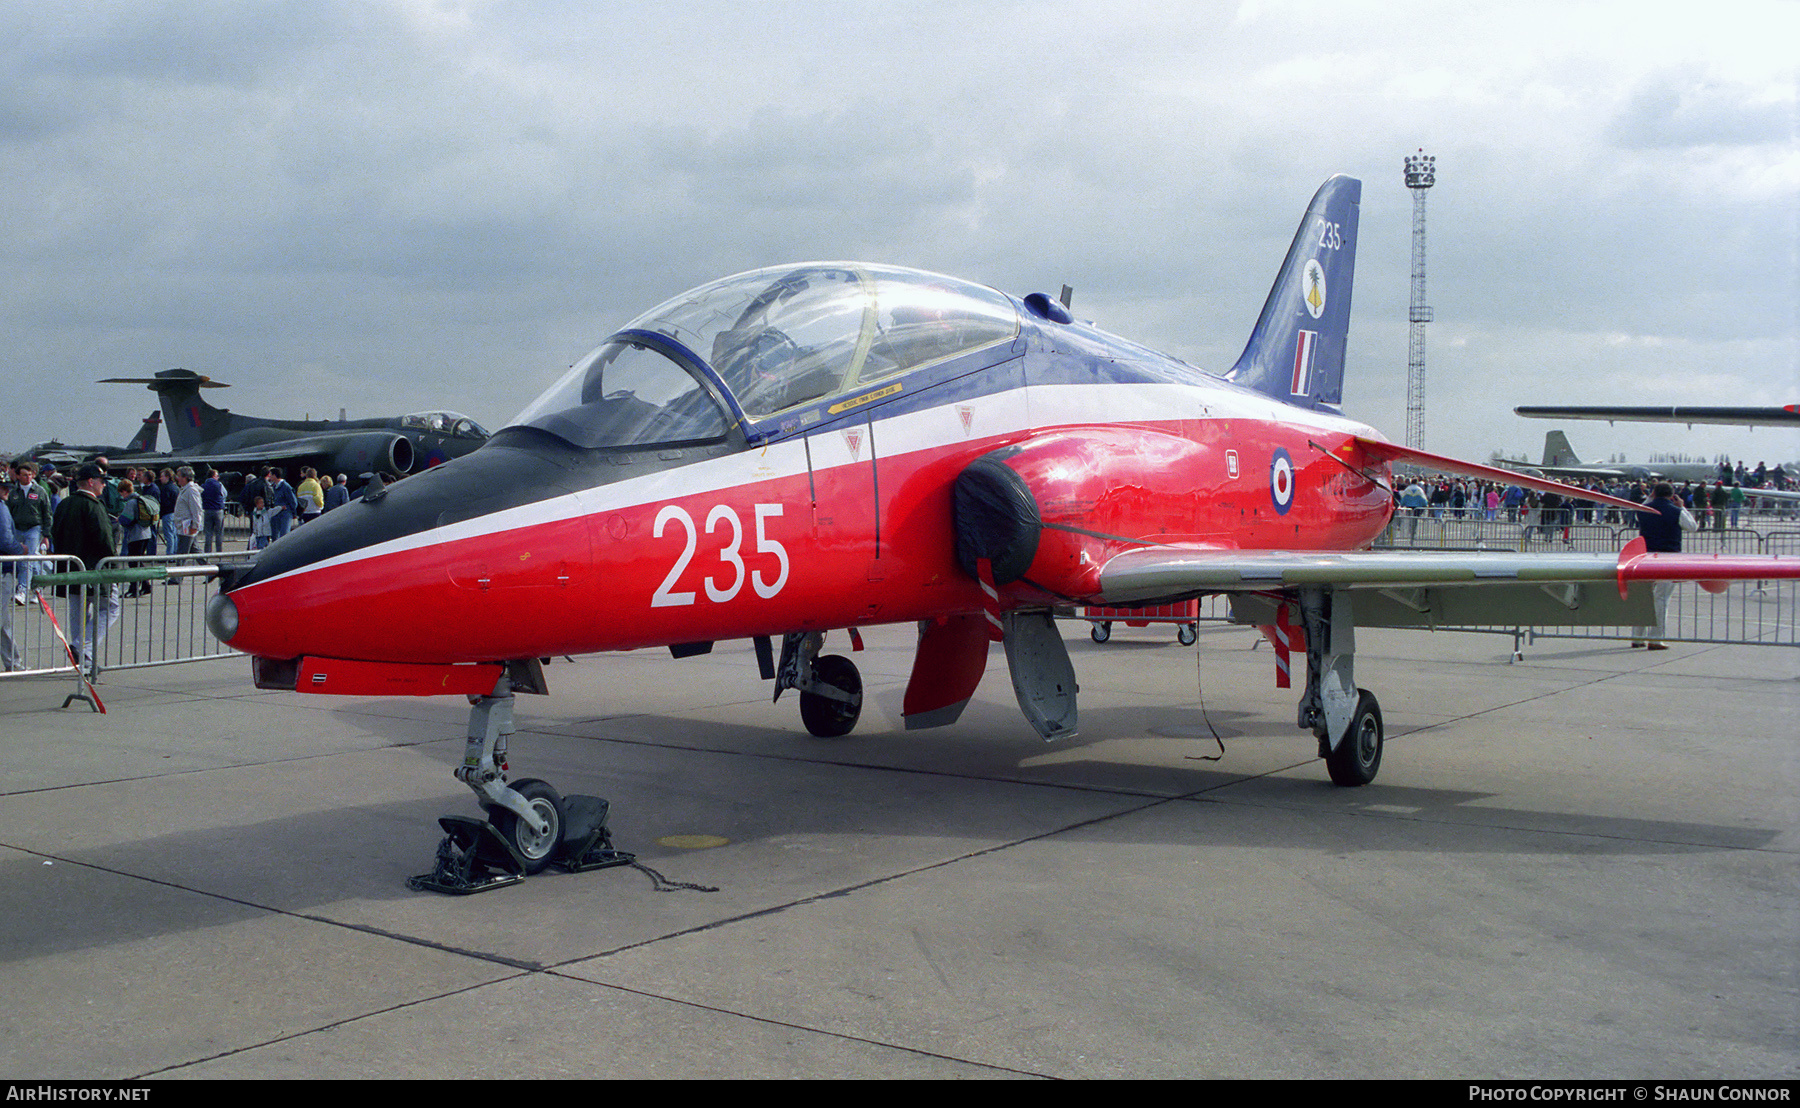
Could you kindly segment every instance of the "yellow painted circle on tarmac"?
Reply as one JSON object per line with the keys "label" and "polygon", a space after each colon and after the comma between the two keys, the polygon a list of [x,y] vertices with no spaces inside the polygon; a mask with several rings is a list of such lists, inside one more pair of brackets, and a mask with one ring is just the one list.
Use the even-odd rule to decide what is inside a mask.
{"label": "yellow painted circle on tarmac", "polygon": [[689,834],[685,835],[670,835],[656,839],[657,845],[679,849],[703,849],[720,847],[728,844],[729,840],[721,836],[700,834]]}

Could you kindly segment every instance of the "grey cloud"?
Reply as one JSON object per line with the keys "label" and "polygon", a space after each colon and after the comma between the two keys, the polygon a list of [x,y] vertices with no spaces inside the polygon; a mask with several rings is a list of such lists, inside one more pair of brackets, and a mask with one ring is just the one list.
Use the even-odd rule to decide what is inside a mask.
{"label": "grey cloud", "polygon": [[1791,94],[1785,99],[1771,100],[1765,91],[1713,81],[1692,70],[1659,73],[1642,81],[1607,126],[1607,136],[1615,146],[1628,149],[1713,146],[1739,146],[1792,142],[1795,134],[1796,104]]}

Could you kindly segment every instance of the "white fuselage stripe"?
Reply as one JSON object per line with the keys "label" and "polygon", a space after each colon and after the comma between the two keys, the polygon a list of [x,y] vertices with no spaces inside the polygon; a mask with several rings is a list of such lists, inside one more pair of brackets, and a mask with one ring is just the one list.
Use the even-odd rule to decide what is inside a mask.
{"label": "white fuselage stripe", "polygon": [[[883,459],[945,447],[961,437],[988,439],[1064,427],[1194,420],[1242,420],[1275,423],[1301,430],[1372,436],[1370,427],[1347,418],[1287,405],[1259,395],[1225,387],[1214,391],[1184,385],[1099,383],[1032,386],[875,419],[873,441],[850,450],[844,436],[871,425],[865,422],[811,433],[814,472],[866,462],[870,451],[878,448]],[[590,515],[808,474],[807,449],[799,437],[436,527],[304,565],[269,581],[449,542],[496,535]]]}

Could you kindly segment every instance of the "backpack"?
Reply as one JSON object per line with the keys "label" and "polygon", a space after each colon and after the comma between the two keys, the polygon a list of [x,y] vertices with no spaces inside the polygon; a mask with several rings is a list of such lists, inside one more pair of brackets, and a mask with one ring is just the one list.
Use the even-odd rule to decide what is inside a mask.
{"label": "backpack", "polygon": [[137,525],[155,527],[158,523],[161,516],[158,501],[142,495],[136,497],[135,521]]}

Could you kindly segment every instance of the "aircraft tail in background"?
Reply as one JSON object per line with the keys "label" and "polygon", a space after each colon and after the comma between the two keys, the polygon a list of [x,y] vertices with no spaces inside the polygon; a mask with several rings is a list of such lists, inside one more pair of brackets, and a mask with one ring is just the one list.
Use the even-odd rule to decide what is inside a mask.
{"label": "aircraft tail in background", "polygon": [[1311,201],[1243,353],[1224,378],[1292,405],[1331,411],[1340,409],[1359,217],[1361,181],[1340,175],[1327,180]]}
{"label": "aircraft tail in background", "polygon": [[159,429],[163,421],[163,417],[161,411],[153,411],[144,421],[136,436],[123,448],[126,454],[149,453],[156,451],[159,435]]}
{"label": "aircraft tail in background", "polygon": [[1543,455],[1541,465],[1548,467],[1579,467],[1583,464],[1576,454],[1563,431],[1555,430],[1546,433]]}
{"label": "aircraft tail in background", "polygon": [[204,401],[199,393],[202,388],[221,388],[229,386],[188,370],[178,368],[158,372],[151,378],[104,378],[100,383],[144,384],[157,394],[161,404],[163,421],[167,426],[172,449],[181,450],[220,438],[235,428],[230,411],[216,408]]}

